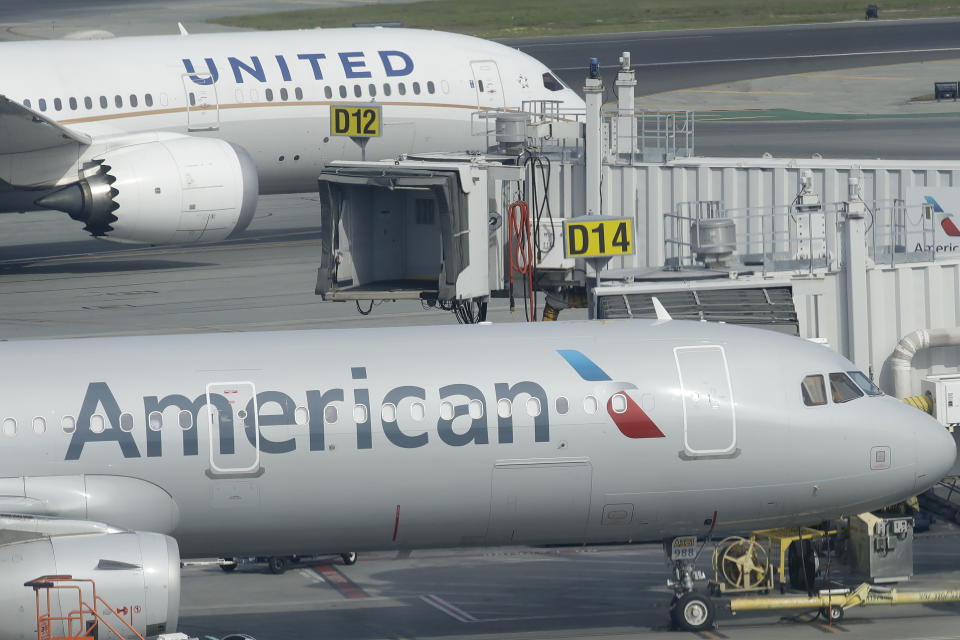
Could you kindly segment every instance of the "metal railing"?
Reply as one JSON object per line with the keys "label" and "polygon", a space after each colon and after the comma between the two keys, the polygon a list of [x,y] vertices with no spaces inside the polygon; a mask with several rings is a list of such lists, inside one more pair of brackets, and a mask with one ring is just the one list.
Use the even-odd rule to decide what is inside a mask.
{"label": "metal railing", "polygon": [[677,157],[692,157],[694,153],[695,113],[691,111],[638,110],[629,115],[621,115],[616,108],[606,108],[601,112],[607,129],[607,144],[610,160],[618,163],[653,162],[657,163],[671,161]]}

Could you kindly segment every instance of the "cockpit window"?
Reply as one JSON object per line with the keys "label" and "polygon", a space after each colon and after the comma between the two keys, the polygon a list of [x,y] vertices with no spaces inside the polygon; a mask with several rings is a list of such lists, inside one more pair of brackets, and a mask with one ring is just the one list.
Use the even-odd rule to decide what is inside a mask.
{"label": "cockpit window", "polygon": [[542,76],[544,87],[550,91],[560,91],[564,89],[564,85],[552,74],[548,72],[544,72]]}
{"label": "cockpit window", "polygon": [[859,371],[848,371],[847,373],[862,390],[869,396],[876,396],[883,395],[883,393],[865,374]]}
{"label": "cockpit window", "polygon": [[804,404],[807,406],[818,406],[827,404],[826,394],[823,375],[810,375],[804,378],[801,384],[801,388]]}
{"label": "cockpit window", "polygon": [[845,373],[839,372],[829,374],[833,403],[844,403],[863,396],[863,392]]}

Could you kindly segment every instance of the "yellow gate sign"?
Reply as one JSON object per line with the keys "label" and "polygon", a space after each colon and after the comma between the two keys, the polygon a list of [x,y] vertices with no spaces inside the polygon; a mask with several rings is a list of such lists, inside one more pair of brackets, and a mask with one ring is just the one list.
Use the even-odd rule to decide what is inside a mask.
{"label": "yellow gate sign", "polygon": [[330,135],[358,137],[381,137],[382,107],[378,105],[331,105],[330,110]]}
{"label": "yellow gate sign", "polygon": [[566,258],[600,258],[635,254],[631,218],[614,218],[603,216],[585,216],[564,221],[564,253]]}

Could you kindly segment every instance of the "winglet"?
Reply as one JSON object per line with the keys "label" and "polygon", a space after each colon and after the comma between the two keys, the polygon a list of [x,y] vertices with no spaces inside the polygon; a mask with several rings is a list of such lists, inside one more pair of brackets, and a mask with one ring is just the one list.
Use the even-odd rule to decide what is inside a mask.
{"label": "winglet", "polygon": [[656,313],[656,317],[658,321],[665,321],[672,320],[671,316],[656,296],[652,296],[651,299],[653,305]]}
{"label": "winglet", "polygon": [[177,23],[180,33],[180,35],[185,36],[190,35],[189,33],[182,23],[183,22],[179,22]]}

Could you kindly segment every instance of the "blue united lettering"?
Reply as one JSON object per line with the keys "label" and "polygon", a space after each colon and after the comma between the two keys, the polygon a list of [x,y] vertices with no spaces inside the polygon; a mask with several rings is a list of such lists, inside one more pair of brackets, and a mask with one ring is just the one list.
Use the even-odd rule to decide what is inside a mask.
{"label": "blue united lettering", "polygon": [[290,82],[296,77],[324,80],[325,75],[350,79],[371,78],[378,74],[388,78],[404,77],[414,73],[414,61],[408,53],[398,50],[378,50],[375,55],[362,51],[350,51],[330,53],[320,52],[303,52],[291,57],[280,54],[272,56],[243,55],[229,56],[225,59],[203,58],[201,63],[197,64],[190,58],[183,58],[182,63],[187,76],[196,85],[211,85],[220,81],[222,69],[226,70],[226,77],[232,77],[236,84],[278,82]]}

